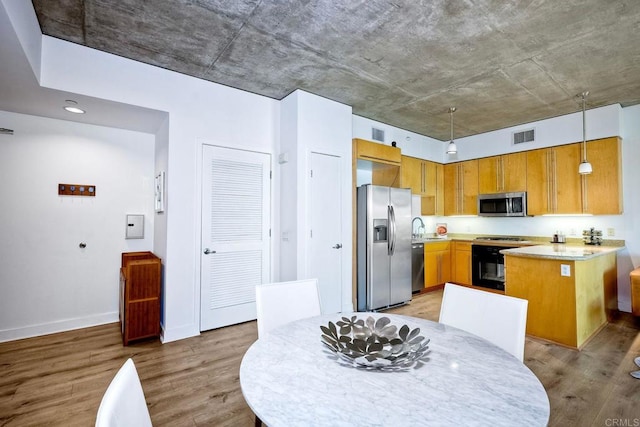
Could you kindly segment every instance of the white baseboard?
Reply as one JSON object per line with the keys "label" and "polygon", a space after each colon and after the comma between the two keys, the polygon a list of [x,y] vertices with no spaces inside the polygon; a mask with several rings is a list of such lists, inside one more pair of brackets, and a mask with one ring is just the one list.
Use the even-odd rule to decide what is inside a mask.
{"label": "white baseboard", "polygon": [[41,324],[24,326],[17,328],[0,330],[0,342],[4,342],[45,335],[100,325],[119,321],[119,312],[111,312],[97,315],[60,320]]}

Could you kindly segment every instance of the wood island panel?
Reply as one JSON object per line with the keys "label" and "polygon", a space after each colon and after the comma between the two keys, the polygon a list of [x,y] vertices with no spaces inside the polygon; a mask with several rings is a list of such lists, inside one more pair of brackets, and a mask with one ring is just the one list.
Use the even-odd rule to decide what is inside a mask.
{"label": "wood island panel", "polygon": [[[505,256],[505,271],[506,277],[505,294],[528,300],[527,334],[579,349],[606,324],[617,304],[617,277],[616,254],[610,253],[582,261]],[[561,265],[568,265],[571,271],[571,276],[561,276]]]}
{"label": "wood island panel", "polygon": [[635,316],[640,316],[640,268],[637,268],[630,273],[631,296],[632,314]]}

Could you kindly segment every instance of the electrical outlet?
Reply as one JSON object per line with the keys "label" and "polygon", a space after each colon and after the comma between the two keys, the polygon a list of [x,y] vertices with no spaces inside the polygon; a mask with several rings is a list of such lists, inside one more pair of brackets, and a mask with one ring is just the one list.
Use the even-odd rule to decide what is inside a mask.
{"label": "electrical outlet", "polygon": [[561,276],[571,277],[571,270],[570,265],[561,264]]}
{"label": "electrical outlet", "polygon": [[575,236],[576,234],[576,229],[572,228],[571,230],[570,228],[570,234],[571,236]]}
{"label": "electrical outlet", "polygon": [[607,234],[610,238],[611,237],[615,236],[615,229],[613,228],[608,228],[607,230]]}

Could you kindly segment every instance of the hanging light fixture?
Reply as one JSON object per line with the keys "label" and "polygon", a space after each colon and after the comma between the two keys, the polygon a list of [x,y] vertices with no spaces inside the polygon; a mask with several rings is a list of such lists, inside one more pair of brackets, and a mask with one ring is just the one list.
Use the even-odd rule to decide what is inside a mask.
{"label": "hanging light fixture", "polygon": [[584,175],[591,174],[593,170],[591,163],[587,162],[586,137],[586,98],[590,92],[586,91],[581,94],[582,98],[582,112],[583,134],[583,157],[582,161],[579,166],[579,174]]}
{"label": "hanging light fixture", "polygon": [[449,108],[450,118],[450,132],[451,138],[446,152],[451,155],[452,154],[456,154],[457,152],[457,147],[454,141],[453,126],[453,114],[456,110],[456,107],[451,107]]}

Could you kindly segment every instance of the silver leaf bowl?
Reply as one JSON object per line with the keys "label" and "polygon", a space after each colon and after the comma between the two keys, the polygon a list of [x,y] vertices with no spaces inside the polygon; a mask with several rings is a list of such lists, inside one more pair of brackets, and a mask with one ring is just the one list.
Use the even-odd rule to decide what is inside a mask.
{"label": "silver leaf bowl", "polygon": [[320,326],[322,343],[333,353],[337,356],[338,361],[358,368],[376,370],[407,370],[425,359],[428,349],[429,339],[418,335],[421,329],[417,328],[411,330],[408,325],[403,325],[399,328],[391,323],[390,319],[386,317],[381,317],[376,320],[371,316],[364,320],[353,316],[349,318],[343,317],[335,323],[329,322],[327,326]]}

